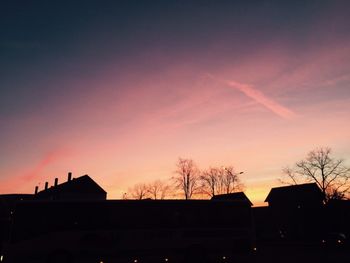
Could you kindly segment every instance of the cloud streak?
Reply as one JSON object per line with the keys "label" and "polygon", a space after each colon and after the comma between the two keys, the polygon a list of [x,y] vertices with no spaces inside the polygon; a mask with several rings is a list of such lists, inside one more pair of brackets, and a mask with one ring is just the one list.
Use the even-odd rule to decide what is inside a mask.
{"label": "cloud streak", "polygon": [[254,88],[250,85],[237,82],[233,81],[227,81],[226,84],[231,87],[235,88],[243,93],[248,97],[254,100],[268,109],[277,115],[285,119],[292,119],[296,117],[296,114],[291,110],[282,105],[270,98],[265,95],[260,91]]}
{"label": "cloud streak", "polygon": [[34,165],[30,168],[22,168],[14,172],[15,175],[9,177],[4,180],[2,180],[1,184],[0,191],[4,192],[13,191],[13,189],[17,189],[16,191],[21,190],[23,186],[28,184],[32,186],[34,182],[36,183],[41,180],[42,173],[53,164],[55,164],[70,155],[72,151],[65,149],[57,149],[49,152],[43,155],[41,159]]}
{"label": "cloud streak", "polygon": [[42,159],[31,169],[22,175],[21,179],[27,181],[31,181],[39,177],[41,173],[45,168],[54,163],[58,160],[62,158],[67,154],[61,150],[56,150],[48,153],[44,155]]}

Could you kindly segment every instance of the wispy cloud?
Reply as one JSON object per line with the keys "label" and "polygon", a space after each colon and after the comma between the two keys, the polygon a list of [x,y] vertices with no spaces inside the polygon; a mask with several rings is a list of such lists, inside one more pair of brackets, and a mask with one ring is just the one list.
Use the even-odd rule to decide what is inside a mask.
{"label": "wispy cloud", "polygon": [[27,181],[31,181],[39,177],[41,173],[45,168],[54,163],[65,156],[66,154],[67,153],[62,150],[57,150],[46,153],[43,157],[35,166],[26,172],[21,176],[21,179]]}
{"label": "wispy cloud", "polygon": [[246,96],[251,98],[265,107],[277,115],[285,119],[292,119],[296,117],[296,114],[291,110],[275,101],[271,98],[268,97],[260,91],[254,88],[253,86],[233,81],[227,81],[226,83],[227,85],[236,89],[240,91],[246,95]]}
{"label": "wispy cloud", "polygon": [[27,185],[31,185],[35,182],[36,183],[40,181],[43,175],[51,165],[56,164],[66,157],[71,155],[72,151],[69,149],[65,149],[59,148],[61,149],[56,149],[46,153],[42,155],[41,159],[34,164],[30,167],[18,167],[18,170],[7,171],[10,175],[12,172],[13,176],[8,177],[1,181],[0,192],[9,192],[14,191],[15,188],[17,192]]}

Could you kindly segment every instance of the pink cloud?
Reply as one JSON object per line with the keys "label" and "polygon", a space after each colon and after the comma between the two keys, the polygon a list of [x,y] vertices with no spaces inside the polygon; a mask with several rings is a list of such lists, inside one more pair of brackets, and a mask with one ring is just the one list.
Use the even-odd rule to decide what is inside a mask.
{"label": "pink cloud", "polygon": [[42,159],[32,168],[19,177],[23,180],[27,181],[31,181],[39,177],[41,173],[45,168],[54,163],[60,159],[66,156],[66,152],[62,150],[54,150],[44,155]]}
{"label": "pink cloud", "polygon": [[240,83],[233,81],[228,81],[227,84],[228,85],[240,91],[246,95],[246,96],[251,98],[265,107],[277,115],[285,119],[292,119],[297,116],[294,112],[270,98],[265,95],[260,91],[256,89],[249,85]]}
{"label": "pink cloud", "polygon": [[59,150],[54,150],[47,153],[43,155],[41,159],[34,165],[30,168],[20,168],[19,170],[10,172],[10,174],[15,172],[15,176],[11,176],[1,182],[1,191],[7,192],[8,191],[12,192],[14,188],[18,191],[22,189],[23,185],[32,184],[35,180],[35,184],[39,180],[41,175],[47,168],[56,163],[70,154],[71,153],[64,149],[57,149]]}

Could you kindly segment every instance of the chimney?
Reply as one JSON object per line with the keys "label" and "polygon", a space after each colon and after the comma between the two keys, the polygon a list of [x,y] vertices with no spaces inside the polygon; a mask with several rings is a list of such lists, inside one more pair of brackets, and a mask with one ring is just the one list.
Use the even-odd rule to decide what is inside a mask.
{"label": "chimney", "polygon": [[35,186],[35,194],[39,193],[38,192],[38,186]]}
{"label": "chimney", "polygon": [[45,190],[49,189],[48,188],[48,182],[45,182]]}
{"label": "chimney", "polygon": [[55,188],[58,184],[58,178],[55,178],[54,184]]}
{"label": "chimney", "polygon": [[72,172],[69,172],[68,175],[68,182],[72,180]]}

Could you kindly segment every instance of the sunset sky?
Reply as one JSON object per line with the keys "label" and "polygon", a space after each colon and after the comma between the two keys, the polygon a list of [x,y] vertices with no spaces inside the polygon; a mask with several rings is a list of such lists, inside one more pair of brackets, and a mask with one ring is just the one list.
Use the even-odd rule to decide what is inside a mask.
{"label": "sunset sky", "polygon": [[4,1],[0,6],[0,193],[33,193],[36,184],[42,189],[46,180],[52,185],[55,177],[64,182],[70,170],[76,177],[87,173],[108,192],[108,198],[120,198],[128,188],[136,183],[167,179],[174,175],[176,161],[180,157],[193,159],[200,168],[232,165],[240,172],[248,197],[256,204],[262,204],[270,188],[278,185],[282,168],[303,158],[308,151],[320,146],[332,147],[334,156],[350,160],[350,1],[187,1]]}

